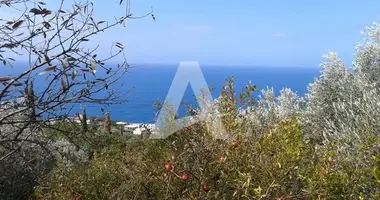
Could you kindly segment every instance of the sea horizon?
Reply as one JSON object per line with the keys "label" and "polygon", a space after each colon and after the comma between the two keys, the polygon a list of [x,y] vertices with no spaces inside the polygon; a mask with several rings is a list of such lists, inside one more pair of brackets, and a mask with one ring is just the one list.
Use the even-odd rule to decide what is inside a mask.
{"label": "sea horizon", "polygon": [[[110,113],[112,120],[133,123],[154,123],[156,112],[153,105],[154,101],[164,102],[179,64],[138,64],[134,63],[129,65],[127,74],[111,87],[116,89],[117,94],[130,93],[122,98],[128,101],[119,105],[113,105],[87,104],[75,105],[70,114],[73,115],[80,112],[85,107],[89,117],[103,117],[106,111]],[[258,97],[260,90],[273,87],[277,95],[282,88],[289,88],[301,96],[307,92],[307,86],[315,80],[319,75],[322,67],[278,66],[255,66],[229,65],[219,66],[221,65],[201,64],[200,62],[200,66],[208,85],[215,89],[212,93],[213,98],[217,98],[223,85],[227,78],[235,76],[235,87],[237,94],[250,81],[259,88],[254,94]],[[2,72],[2,76],[9,76],[22,70],[25,63],[19,62],[12,68],[6,68]],[[189,85],[183,98],[186,103],[197,106],[193,93]],[[39,84],[44,84],[43,79],[34,84],[38,88]],[[109,66],[117,63],[108,63]],[[182,108],[180,113],[185,113]],[[96,73],[102,73],[101,71]]]}

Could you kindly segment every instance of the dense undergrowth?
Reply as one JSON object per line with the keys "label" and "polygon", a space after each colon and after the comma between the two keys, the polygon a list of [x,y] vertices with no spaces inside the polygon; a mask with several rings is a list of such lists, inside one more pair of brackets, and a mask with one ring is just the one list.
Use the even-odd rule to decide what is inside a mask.
{"label": "dense undergrowth", "polygon": [[[78,163],[69,169],[62,167],[56,168],[49,178],[44,180],[36,190],[35,195],[43,199],[68,199],[72,198],[85,199],[277,199],[380,199],[380,185],[378,173],[380,151],[379,147],[380,137],[376,136],[363,138],[358,148],[351,150],[348,157],[345,152],[339,152],[341,147],[334,141],[324,144],[309,138],[303,128],[302,117],[296,112],[287,119],[272,119],[274,123],[258,129],[244,117],[249,116],[246,112],[243,116],[237,107],[231,108],[237,112],[227,112],[224,122],[231,135],[230,140],[220,140],[213,137],[206,122],[189,127],[171,136],[165,140],[136,139],[122,140],[118,137],[113,137],[105,147],[97,150],[92,161],[85,163]],[[231,105],[239,100],[227,95],[222,102]],[[271,109],[270,115],[276,115],[275,107]],[[360,158],[360,162],[352,161]]]}

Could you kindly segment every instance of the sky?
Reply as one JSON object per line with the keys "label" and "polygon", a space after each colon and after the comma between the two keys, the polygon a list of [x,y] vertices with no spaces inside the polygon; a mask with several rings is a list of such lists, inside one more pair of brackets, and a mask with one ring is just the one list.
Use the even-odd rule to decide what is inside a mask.
{"label": "sky", "polygon": [[[108,53],[110,43],[116,41],[124,44],[129,61],[133,63],[148,63],[175,64],[181,61],[198,61],[202,64],[219,65],[264,66],[289,66],[316,67],[323,61],[322,56],[330,51],[337,51],[347,65],[351,65],[355,51],[355,45],[364,41],[360,31],[374,22],[380,22],[380,1],[376,0],[316,0],[312,1],[298,0],[277,1],[271,0],[237,0],[233,1],[199,0],[131,0],[131,11],[134,17],[149,13],[153,7],[156,22],[151,17],[129,20],[125,28],[119,27],[97,37],[96,42],[104,46],[103,51]],[[95,14],[97,19],[107,19],[112,20],[115,16],[120,17],[124,12],[124,7],[119,5],[119,0],[95,0]]]}

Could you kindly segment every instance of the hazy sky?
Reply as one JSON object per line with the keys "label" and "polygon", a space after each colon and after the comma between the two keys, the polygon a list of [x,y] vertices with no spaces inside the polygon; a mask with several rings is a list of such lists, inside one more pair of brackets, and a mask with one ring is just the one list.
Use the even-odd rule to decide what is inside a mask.
{"label": "hazy sky", "polygon": [[[330,50],[337,51],[347,64],[351,63],[356,44],[362,41],[361,30],[370,25],[375,21],[380,21],[380,0],[316,0],[312,1],[298,0],[277,1],[271,0],[237,0],[233,1],[215,0],[132,0],[131,10],[135,17],[150,12],[152,6],[157,20],[153,21],[151,17],[128,21],[126,28],[116,28],[110,33],[99,36],[97,43],[106,44],[115,40],[124,44],[126,48],[128,57],[131,62],[166,63],[176,63],[186,60],[192,60],[207,64],[286,66],[301,66],[310,67],[317,66],[322,61],[321,56]],[[104,18],[111,19],[115,16],[121,16],[124,9],[118,5],[119,0],[96,0],[96,17],[100,19]],[[108,47],[103,49],[108,52]]]}

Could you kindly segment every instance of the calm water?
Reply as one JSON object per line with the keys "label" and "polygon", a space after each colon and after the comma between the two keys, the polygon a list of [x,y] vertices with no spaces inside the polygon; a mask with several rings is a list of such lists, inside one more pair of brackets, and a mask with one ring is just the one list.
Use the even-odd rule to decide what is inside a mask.
{"label": "calm water", "polygon": [[[147,66],[131,67],[129,74],[121,81],[124,83],[123,90],[133,89],[128,98],[128,102],[122,105],[114,105],[104,109],[111,113],[112,119],[130,122],[139,122],[152,123],[154,120],[154,115],[155,111],[152,102],[156,100],[164,101],[177,69],[177,66]],[[229,67],[205,66],[201,69],[209,86],[214,87],[213,98],[217,97],[220,92],[220,90],[226,79],[232,76],[236,76],[236,89],[238,93],[251,79],[253,84],[257,85],[260,90],[268,86],[274,88],[276,92],[285,87],[291,88],[300,95],[304,94],[307,90],[308,83],[313,82],[314,78],[319,76],[320,68],[294,68],[288,67],[284,68],[276,67],[267,68],[263,67]],[[191,87],[188,86],[183,100],[188,103],[195,104],[195,102]],[[102,114],[99,106],[87,105],[89,115],[98,116]]]}
{"label": "calm water", "polygon": [[[177,65],[143,65],[141,66],[133,66],[129,69],[129,73],[117,84],[123,84],[123,86],[118,92],[122,93],[131,90],[128,96],[128,102],[121,105],[114,105],[106,107],[103,105],[86,105],[88,116],[103,116],[104,114],[100,108],[104,108],[105,112],[110,112],[113,120],[132,122],[139,122],[150,123],[154,122],[155,111],[152,103],[156,100],[164,101],[177,69]],[[308,83],[313,82],[314,78],[319,76],[320,68],[312,67],[232,67],[202,66],[201,64],[202,71],[209,86],[216,88],[213,92],[213,98],[217,97],[223,84],[228,77],[236,76],[236,89],[238,93],[250,80],[261,89],[265,89],[268,86],[274,88],[276,92],[285,87],[291,88],[300,95],[304,94],[307,90]],[[188,87],[183,100],[189,103],[196,104],[190,87]],[[8,75],[9,70],[0,70],[0,76]],[[42,82],[36,82],[35,85],[44,84],[42,79]],[[74,112],[79,112],[77,108]]]}

